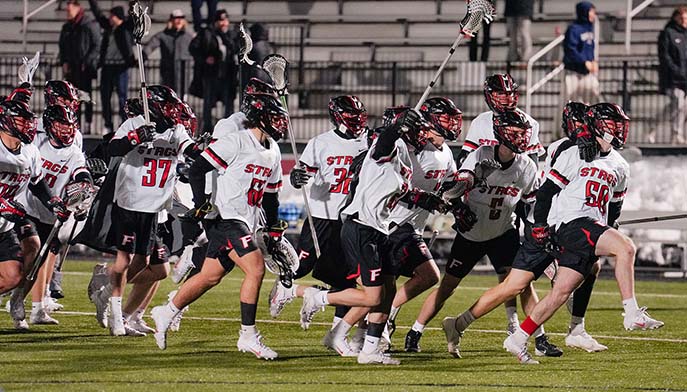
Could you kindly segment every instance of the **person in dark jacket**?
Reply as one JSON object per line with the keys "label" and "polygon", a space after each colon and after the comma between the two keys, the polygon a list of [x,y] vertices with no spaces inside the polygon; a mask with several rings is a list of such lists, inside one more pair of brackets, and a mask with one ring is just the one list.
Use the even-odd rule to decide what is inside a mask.
{"label": "person in dark jacket", "polygon": [[[274,53],[274,50],[269,41],[269,31],[267,25],[260,23],[255,23],[250,26],[249,31],[253,44],[253,48],[248,57],[260,64],[266,56]],[[246,64],[242,64],[242,83],[241,90],[244,90],[248,81],[252,78],[256,78],[272,84],[270,77],[262,70],[254,66],[250,66]]]}
{"label": "person in dark jacket", "polygon": [[[203,28],[207,27],[211,23],[210,21],[216,13],[217,11],[218,0],[191,0],[192,13],[194,30],[199,33]],[[208,18],[207,24],[205,24],[206,20],[201,16],[201,9],[204,2],[207,3],[208,14]]]}
{"label": "person in dark jacket", "polygon": [[100,59],[101,73],[100,87],[105,133],[114,129],[113,122],[113,114],[111,102],[112,93],[116,89],[118,97],[118,111],[122,123],[127,119],[124,109],[127,97],[127,91],[129,74],[128,69],[135,64],[135,58],[133,52],[132,22],[128,20],[123,7],[115,6],[110,11],[109,17],[105,15],[99,7],[97,0],[89,0],[92,11],[104,32],[102,39]]}
{"label": "person in dark jacket", "polygon": [[682,6],[676,9],[673,13],[671,20],[660,34],[658,41],[659,69],[659,86],[661,93],[670,96],[671,140],[672,144],[685,144],[685,123],[687,119],[687,7]]}
{"label": "person in dark jacket", "polygon": [[214,24],[212,28],[202,30],[191,42],[189,50],[198,68],[194,75],[194,84],[197,84],[199,78],[202,84],[203,108],[203,121],[200,129],[206,131],[212,131],[212,110],[218,100],[224,104],[224,116],[228,118],[234,111],[234,101],[236,97],[238,69],[237,61],[238,45],[236,32],[230,29],[230,23],[228,13],[223,9],[216,12]]}
{"label": "person in dark jacket", "polygon": [[505,7],[505,14],[507,25],[508,36],[510,39],[508,57],[508,61],[527,61],[532,53],[532,40],[530,30],[534,7],[534,0],[506,0]]}
{"label": "person in dark jacket", "polygon": [[161,84],[168,86],[174,89],[180,97],[186,92],[181,89],[186,86],[182,82],[186,73],[185,71],[192,63],[192,58],[189,52],[189,46],[193,37],[192,34],[186,31],[187,22],[183,11],[175,8],[170,15],[167,27],[164,30],[153,35],[144,48],[144,54],[146,58],[157,49],[160,48],[160,70]]}
{"label": "person in dark jacket", "polygon": [[564,102],[577,101],[589,104],[597,101],[599,96],[598,63],[595,58],[594,23],[596,19],[596,10],[593,4],[587,1],[583,1],[576,4],[576,11],[577,19],[570,24],[565,34],[564,45],[564,57],[563,61],[566,70],[564,92]]}
{"label": "person in dark jacket", "polygon": [[[61,29],[59,40],[59,60],[62,67],[64,78],[79,89],[88,93],[92,93],[92,82],[97,76],[97,68],[100,54],[101,36],[98,24],[90,15],[86,15],[78,0],[69,0],[66,5],[67,21]],[[82,133],[90,133],[93,113],[93,105],[90,101],[84,103],[85,122],[81,122],[80,112],[79,117]]]}

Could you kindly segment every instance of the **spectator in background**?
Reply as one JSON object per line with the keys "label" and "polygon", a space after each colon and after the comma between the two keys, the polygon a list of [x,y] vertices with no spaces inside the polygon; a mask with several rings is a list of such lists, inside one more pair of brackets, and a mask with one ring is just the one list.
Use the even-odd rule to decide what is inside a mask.
{"label": "spectator in background", "polygon": [[128,79],[128,69],[136,63],[132,48],[133,44],[132,25],[125,14],[124,8],[120,6],[113,7],[110,11],[109,16],[105,15],[99,7],[97,0],[89,0],[92,11],[104,32],[102,39],[100,54],[101,77],[100,82],[100,95],[105,129],[103,133],[108,133],[114,129],[113,118],[113,112],[111,102],[112,93],[116,88],[118,99],[118,111],[122,123],[127,119],[124,109],[127,97]]}
{"label": "spectator in background", "polygon": [[[272,46],[269,42],[269,31],[266,25],[261,23],[255,23],[249,27],[249,31],[253,44],[253,48],[248,57],[260,64],[266,56],[274,53],[274,50]],[[267,82],[271,83],[270,77],[262,70],[254,66],[249,66],[246,64],[242,64],[242,83],[241,90],[245,89],[247,82],[254,77]]]}
{"label": "spectator in background", "polygon": [[176,9],[172,11],[166,27],[164,30],[153,35],[144,48],[144,54],[147,59],[153,51],[159,48],[161,57],[160,68],[161,84],[168,86],[174,89],[181,98],[186,91],[182,91],[182,81],[186,73],[185,71],[191,64],[192,59],[189,52],[189,46],[192,39],[192,34],[186,31],[187,22],[183,11]]}
{"label": "spectator in background", "polygon": [[658,43],[659,65],[659,86],[661,93],[670,96],[671,140],[671,144],[685,144],[685,121],[687,121],[687,7],[678,7],[674,12],[671,19],[659,36]]}
{"label": "spectator in background", "polygon": [[[67,21],[61,29],[59,40],[59,60],[62,67],[64,78],[79,89],[88,93],[92,93],[92,81],[97,78],[97,68],[100,52],[101,37],[100,30],[97,23],[90,15],[86,15],[78,0],[68,0],[66,6]],[[90,101],[85,103],[85,123],[81,122],[81,118],[79,117],[82,132],[86,134],[90,132],[93,114],[93,105]]]}
{"label": "spectator in background", "polygon": [[595,58],[594,23],[596,19],[596,10],[593,4],[583,0],[576,5],[577,19],[567,28],[563,45],[564,49],[564,64],[566,70],[563,89],[563,102],[574,101],[579,101],[589,104],[596,103],[600,92],[599,82],[597,76],[599,70],[598,63]]}
{"label": "spectator in background", "polygon": [[469,43],[469,55],[470,61],[478,61],[478,53],[479,45],[478,41],[480,34],[482,37],[482,51],[481,56],[479,61],[485,62],[488,61],[490,46],[490,31],[491,25],[483,22],[482,27],[479,31],[479,33],[472,37]]}
{"label": "spectator in background", "polygon": [[532,53],[532,40],[530,30],[534,9],[534,0],[506,0],[505,7],[505,14],[507,25],[507,33],[510,40],[507,61],[527,61]]}
{"label": "spectator in background", "polygon": [[201,130],[212,131],[212,110],[218,100],[224,104],[224,117],[230,116],[233,112],[237,88],[238,67],[237,62],[238,44],[236,31],[230,30],[230,23],[228,13],[222,9],[216,12],[213,27],[201,30],[198,34],[190,43],[189,50],[198,66],[194,73],[194,80],[193,84],[197,85],[199,79],[202,87],[203,107],[203,121]]}
{"label": "spectator in background", "polygon": [[[192,13],[194,29],[196,32],[200,32],[202,28],[207,27],[210,23],[207,21],[216,14],[217,8],[218,0],[191,0]],[[203,19],[201,15],[201,9],[203,2],[207,2],[208,14],[208,19]],[[205,25],[204,22],[208,22]]]}

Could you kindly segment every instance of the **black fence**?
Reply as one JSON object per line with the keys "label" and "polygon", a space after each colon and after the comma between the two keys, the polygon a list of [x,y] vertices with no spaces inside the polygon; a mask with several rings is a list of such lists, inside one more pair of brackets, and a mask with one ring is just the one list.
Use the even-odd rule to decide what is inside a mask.
{"label": "black fence", "polygon": [[[294,61],[289,73],[290,87],[289,107],[291,111],[295,136],[300,141],[304,141],[328,128],[327,103],[330,97],[342,94],[357,94],[369,108],[371,125],[377,125],[384,107],[404,104],[415,105],[439,64],[432,62],[316,62]],[[633,119],[629,143],[638,144],[664,144],[670,142],[670,114],[668,110],[668,98],[658,93],[657,59],[636,59],[620,61],[602,61],[600,76],[602,100],[621,103]],[[503,62],[475,62],[455,61],[450,63],[431,94],[451,97],[465,114],[466,128],[470,119],[486,109],[483,98],[482,83],[486,76],[493,73],[509,71],[521,85],[521,108],[525,106],[526,69],[523,64],[511,64]],[[532,116],[541,123],[541,140],[546,143],[558,137],[560,127],[556,116],[561,107],[561,77],[555,77],[532,96]],[[62,71],[56,58],[43,58],[34,80],[36,86],[32,105],[39,113],[43,107],[42,86],[46,80],[62,78]],[[20,61],[16,58],[0,58],[0,93],[8,93],[17,83],[17,71]],[[178,93],[189,102],[200,118],[203,100],[188,94],[188,87],[191,83],[193,63],[180,63],[182,85]],[[102,134],[102,123],[99,84],[96,80],[92,97],[96,104],[92,134]],[[159,60],[146,62],[146,76],[149,84],[159,83]],[[128,96],[138,96],[140,83],[137,69],[130,69]],[[553,62],[543,62],[534,68],[534,81],[538,80],[558,65]],[[224,111],[218,106],[215,110],[216,118]],[[113,93],[112,104],[116,108],[116,97]],[[238,100],[233,104],[238,107]]]}

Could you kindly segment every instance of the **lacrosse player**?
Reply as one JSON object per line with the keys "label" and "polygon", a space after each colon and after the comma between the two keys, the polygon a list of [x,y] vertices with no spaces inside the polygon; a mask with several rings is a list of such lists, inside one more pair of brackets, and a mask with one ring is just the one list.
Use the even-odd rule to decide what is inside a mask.
{"label": "lacrosse player", "polygon": [[[412,110],[405,110],[390,124],[383,129],[368,152],[360,170],[359,181],[351,203],[342,212],[344,219],[341,234],[342,245],[350,273],[351,278],[361,277],[363,289],[348,289],[337,292],[306,288],[301,313],[301,324],[309,324],[314,314],[325,305],[342,305],[355,307],[339,322],[331,333],[333,341],[346,342],[344,338],[352,325],[369,311],[367,333],[364,344],[356,360],[361,364],[376,364],[399,365],[399,361],[383,353],[379,345],[380,338],[385,327],[392,300],[395,293],[395,271],[388,254],[388,238],[391,222],[390,215],[399,202],[403,201],[412,208],[416,206],[431,211],[445,212],[448,207],[437,195],[412,188],[412,153],[420,153],[427,143],[426,135],[431,125],[422,119],[420,114]],[[337,349],[341,355],[352,356],[356,353],[348,346]],[[351,313],[357,315],[351,319],[347,318]]]}
{"label": "lacrosse player", "polygon": [[[74,142],[78,124],[76,114],[67,106],[47,106],[42,116],[44,132],[36,135],[34,145],[38,148],[42,162],[43,179],[53,195],[65,195],[65,200],[73,200],[79,204],[93,194],[92,179],[85,165],[85,156]],[[25,207],[27,215],[25,221],[14,226],[25,257],[33,259],[38,253],[41,245],[50,240],[49,251],[46,261],[39,271],[32,290],[32,306],[29,322],[33,324],[58,324],[58,321],[51,317],[44,304],[46,284],[55,264],[56,256],[59,252],[61,245],[57,237],[48,238],[56,219],[55,215],[35,196],[26,192],[18,195],[17,200]],[[72,205],[67,207],[74,210],[78,205]]]}
{"label": "lacrosse player", "polygon": [[[78,109],[81,102],[78,90],[69,82],[65,80],[51,80],[46,82],[44,89],[44,99],[46,107],[53,106],[60,106],[68,108],[74,113],[78,113]],[[83,135],[78,127],[76,128],[73,143],[79,150],[83,150]],[[42,117],[38,119],[37,128],[37,132],[38,134],[46,132]]]}
{"label": "lacrosse player", "polygon": [[[660,328],[665,324],[650,317],[645,308],[637,305],[634,289],[634,260],[636,249],[632,240],[612,227],[620,215],[629,177],[629,165],[615,149],[621,148],[625,143],[629,129],[629,119],[620,106],[608,102],[592,105],[587,113],[587,123],[598,144],[599,154],[590,162],[581,159],[578,146],[571,143],[559,147],[544,184],[537,193],[537,202],[534,212],[534,223],[531,234],[535,242],[545,247],[556,247],[558,254],[558,273],[551,292],[531,310],[516,332],[504,340],[504,347],[522,363],[534,363],[527,350],[527,341],[535,329],[551,317],[591,272],[598,256],[616,256],[615,271],[624,310],[623,327],[628,330],[643,330]],[[553,218],[548,215],[554,210]],[[555,232],[555,241],[551,238]]]}
{"label": "lacrosse player", "polygon": [[499,145],[494,135],[493,124],[493,117],[506,111],[517,111],[525,116],[530,125],[532,134],[526,153],[531,156],[534,161],[538,163],[538,157],[545,154],[545,150],[539,141],[539,123],[528,114],[517,108],[519,98],[518,85],[510,74],[495,74],[486,78],[484,85],[484,91],[485,101],[490,110],[482,113],[472,120],[458,159],[459,164],[463,162],[468,153],[472,152],[482,145]]}
{"label": "lacrosse player", "polygon": [[0,250],[0,295],[18,286],[10,300],[10,314],[17,329],[28,329],[23,303],[24,297],[32,282],[28,283],[23,279],[21,263],[25,261],[23,270],[29,272],[33,259],[23,254],[19,241],[13,229],[15,223],[20,222],[26,215],[25,207],[14,199],[28,190],[61,220],[66,220],[70,214],[60,197],[51,194],[47,183],[42,176],[40,155],[37,148],[32,143],[36,130],[36,121],[33,113],[26,104],[17,100],[8,100],[0,103],[0,140],[5,148],[0,155]]}
{"label": "lacrosse player", "polygon": [[[531,126],[524,115],[516,111],[506,111],[493,117],[493,126],[495,137],[500,143],[496,146],[486,145],[480,147],[467,157],[460,169],[456,189],[461,189],[457,194],[448,196],[453,198],[465,195],[465,207],[455,214],[456,221],[454,228],[458,231],[451,250],[451,259],[446,268],[446,273],[439,286],[426,299],[412,328],[406,336],[406,350],[411,351],[420,351],[419,340],[426,325],[439,311],[447,300],[480,259],[487,254],[500,281],[505,280],[520,245],[519,235],[514,225],[514,212],[519,201],[527,202],[533,199],[537,174],[536,165],[524,155],[531,140]],[[508,331],[514,330],[518,323],[515,299],[506,305]],[[536,301],[532,288],[528,287],[521,297],[525,310]],[[497,168],[485,178],[479,163],[485,160],[495,160]],[[560,350],[547,344],[547,353],[560,356]],[[460,352],[454,349],[451,354],[459,358]],[[548,342],[544,334],[540,331],[541,340]]]}
{"label": "lacrosse player", "polygon": [[[152,124],[146,124],[143,115],[131,118],[124,122],[116,132],[109,144],[109,154],[113,157],[123,157],[116,174],[112,220],[115,225],[113,243],[117,249],[117,256],[114,264],[110,269],[110,284],[93,293],[91,298],[96,306],[97,317],[101,326],[109,326],[111,335],[122,336],[128,333],[122,308],[122,295],[127,281],[134,284],[127,301],[127,311],[135,311],[154,289],[155,282],[165,278],[168,273],[167,257],[153,243],[159,212],[167,208],[172,199],[176,177],[176,164],[181,154],[197,158],[200,152],[183,126],[177,124],[180,100],[169,87],[157,85],[148,86],[147,95]],[[105,317],[109,301],[109,320]],[[153,250],[156,257],[148,258]]]}
{"label": "lacrosse player", "polygon": [[[315,178],[310,189],[309,202],[318,240],[321,245],[321,256],[317,258],[309,224],[304,223],[302,229],[297,250],[301,264],[292,279],[299,279],[312,272],[314,277],[338,289],[355,287],[355,282],[346,278],[346,267],[342,268],[341,227],[339,212],[343,207],[350,192],[350,184],[352,177],[350,169],[354,158],[368,149],[367,138],[367,111],[362,101],[356,96],[345,95],[332,98],[328,106],[330,120],[334,128],[309,140],[300,158],[301,167],[293,168],[290,175],[291,184],[298,189],[306,185],[310,179]],[[270,294],[270,312],[273,317],[278,317],[285,305],[297,297],[303,297],[306,286],[297,285],[287,288],[277,278]],[[348,312],[349,308],[345,306],[337,306],[335,313],[334,325]]]}
{"label": "lacrosse player", "polygon": [[[166,349],[166,334],[173,320],[182,309],[197,299],[205,292],[219,283],[226,274],[237,264],[246,274],[240,293],[241,325],[237,347],[240,352],[252,352],[257,358],[271,360],[278,356],[276,352],[264,344],[262,337],[255,325],[258,298],[265,268],[262,252],[258,248],[254,235],[261,223],[261,207],[265,214],[268,237],[266,241],[268,250],[276,247],[286,227],[284,222],[278,219],[278,193],[282,182],[281,156],[277,142],[288,130],[288,114],[278,99],[269,94],[245,94],[241,109],[246,118],[241,130],[224,135],[211,143],[195,161],[189,170],[189,179],[192,186],[195,208],[193,212],[199,218],[205,217],[204,223],[208,240],[208,251],[201,271],[186,281],[175,295],[166,305],[155,307],[151,313],[156,325],[155,340],[161,349]],[[206,174],[212,172],[215,183],[213,192],[208,199],[206,192]]]}

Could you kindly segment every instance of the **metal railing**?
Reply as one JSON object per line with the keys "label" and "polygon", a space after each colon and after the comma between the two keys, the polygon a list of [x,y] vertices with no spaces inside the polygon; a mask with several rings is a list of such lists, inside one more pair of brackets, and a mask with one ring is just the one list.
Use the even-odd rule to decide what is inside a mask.
{"label": "metal railing", "polygon": [[652,4],[656,0],[646,0],[641,3],[637,7],[633,8],[633,0],[627,0],[625,31],[624,44],[625,42],[625,52],[627,55],[631,54],[631,43],[632,23],[632,19],[645,9]]}
{"label": "metal railing", "polygon": [[22,47],[24,52],[28,51],[27,50],[27,43],[28,25],[29,19],[49,6],[57,2],[59,0],[48,0],[32,11],[29,11],[29,0],[23,0],[23,5],[22,28]]}

